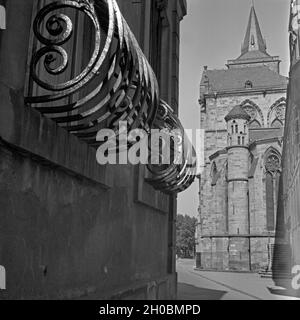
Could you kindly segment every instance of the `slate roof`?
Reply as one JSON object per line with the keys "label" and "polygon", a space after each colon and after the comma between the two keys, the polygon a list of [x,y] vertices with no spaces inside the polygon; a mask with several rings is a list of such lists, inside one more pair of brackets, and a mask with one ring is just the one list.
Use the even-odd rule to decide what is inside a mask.
{"label": "slate roof", "polygon": [[252,67],[236,68],[216,70],[206,70],[203,74],[201,85],[203,86],[207,85],[208,89],[206,93],[219,93],[229,91],[241,90],[245,90],[245,83],[250,80],[253,86],[252,89],[273,88],[286,88],[288,82],[287,78],[281,75],[265,66],[260,67]]}
{"label": "slate roof", "polygon": [[[206,94],[224,93],[231,92],[251,90],[283,89],[287,89],[287,78],[272,70],[267,66],[269,63],[276,62],[280,62],[279,57],[273,57],[268,54],[266,48],[266,44],[261,31],[256,13],[253,5],[252,5],[246,32],[243,44],[241,54],[237,59],[228,61],[228,69],[214,70],[208,70],[206,66],[201,82],[201,95]],[[250,81],[252,86],[246,86],[246,82]]]}
{"label": "slate roof", "polygon": [[247,112],[239,105],[237,105],[231,110],[225,118],[226,121],[228,121],[232,119],[245,119],[245,120],[249,121],[251,118]]}
{"label": "slate roof", "polygon": [[258,50],[258,51],[266,53],[266,44],[261,31],[258,20],[255,10],[254,5],[252,5],[251,9],[245,37],[244,42],[242,48],[242,54],[252,50]]}

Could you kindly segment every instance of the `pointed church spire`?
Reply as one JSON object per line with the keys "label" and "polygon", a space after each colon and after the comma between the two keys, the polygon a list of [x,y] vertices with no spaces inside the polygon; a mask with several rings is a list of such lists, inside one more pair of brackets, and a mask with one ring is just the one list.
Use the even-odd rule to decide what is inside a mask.
{"label": "pointed church spire", "polygon": [[254,2],[252,0],[252,3],[249,20],[245,37],[244,42],[242,48],[242,54],[244,54],[250,51],[259,51],[264,53],[268,53],[266,51],[266,45],[262,35],[257,16],[255,10],[254,6]]}
{"label": "pointed church spire", "polygon": [[278,56],[273,56],[269,55],[267,51],[266,44],[263,38],[254,6],[254,2],[252,2],[250,13],[249,21],[247,27],[245,38],[242,47],[240,56],[237,58],[232,60],[228,60],[226,65],[229,69],[234,68],[257,67],[263,65],[273,71],[279,73],[280,60]]}

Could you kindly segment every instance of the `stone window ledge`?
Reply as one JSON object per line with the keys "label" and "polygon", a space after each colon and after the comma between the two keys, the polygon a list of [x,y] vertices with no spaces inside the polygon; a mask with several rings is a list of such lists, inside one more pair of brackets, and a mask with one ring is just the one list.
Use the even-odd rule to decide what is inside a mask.
{"label": "stone window ledge", "polygon": [[95,182],[108,189],[112,187],[112,176],[109,171],[112,169],[108,166],[102,166],[97,163],[96,158],[96,150],[63,129],[59,127],[52,121],[40,115],[41,114],[30,107],[24,105],[22,94],[0,84],[0,134],[1,144],[19,151],[19,152],[39,161],[46,165],[57,167],[69,173]]}

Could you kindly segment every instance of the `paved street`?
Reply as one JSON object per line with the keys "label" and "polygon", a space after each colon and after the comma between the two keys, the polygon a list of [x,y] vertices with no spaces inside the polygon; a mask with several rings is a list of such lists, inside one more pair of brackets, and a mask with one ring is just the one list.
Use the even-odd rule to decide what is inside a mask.
{"label": "paved street", "polygon": [[295,298],[274,295],[269,292],[268,287],[274,286],[272,279],[262,279],[259,275],[250,273],[209,272],[202,272],[194,270],[195,260],[186,260],[180,259],[177,261],[178,283],[178,299],[181,300],[290,300]]}

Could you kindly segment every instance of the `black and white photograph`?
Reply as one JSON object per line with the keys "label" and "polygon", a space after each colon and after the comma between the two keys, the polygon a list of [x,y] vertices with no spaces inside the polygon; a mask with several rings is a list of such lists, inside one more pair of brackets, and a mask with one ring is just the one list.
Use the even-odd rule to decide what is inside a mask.
{"label": "black and white photograph", "polygon": [[83,302],[73,305],[86,311],[85,319],[121,319],[160,316],[167,318],[178,316],[199,319],[223,310],[214,305],[205,305],[210,301],[300,300],[300,0],[0,0],[0,306],[12,300],[95,301],[91,308],[83,308]]}

